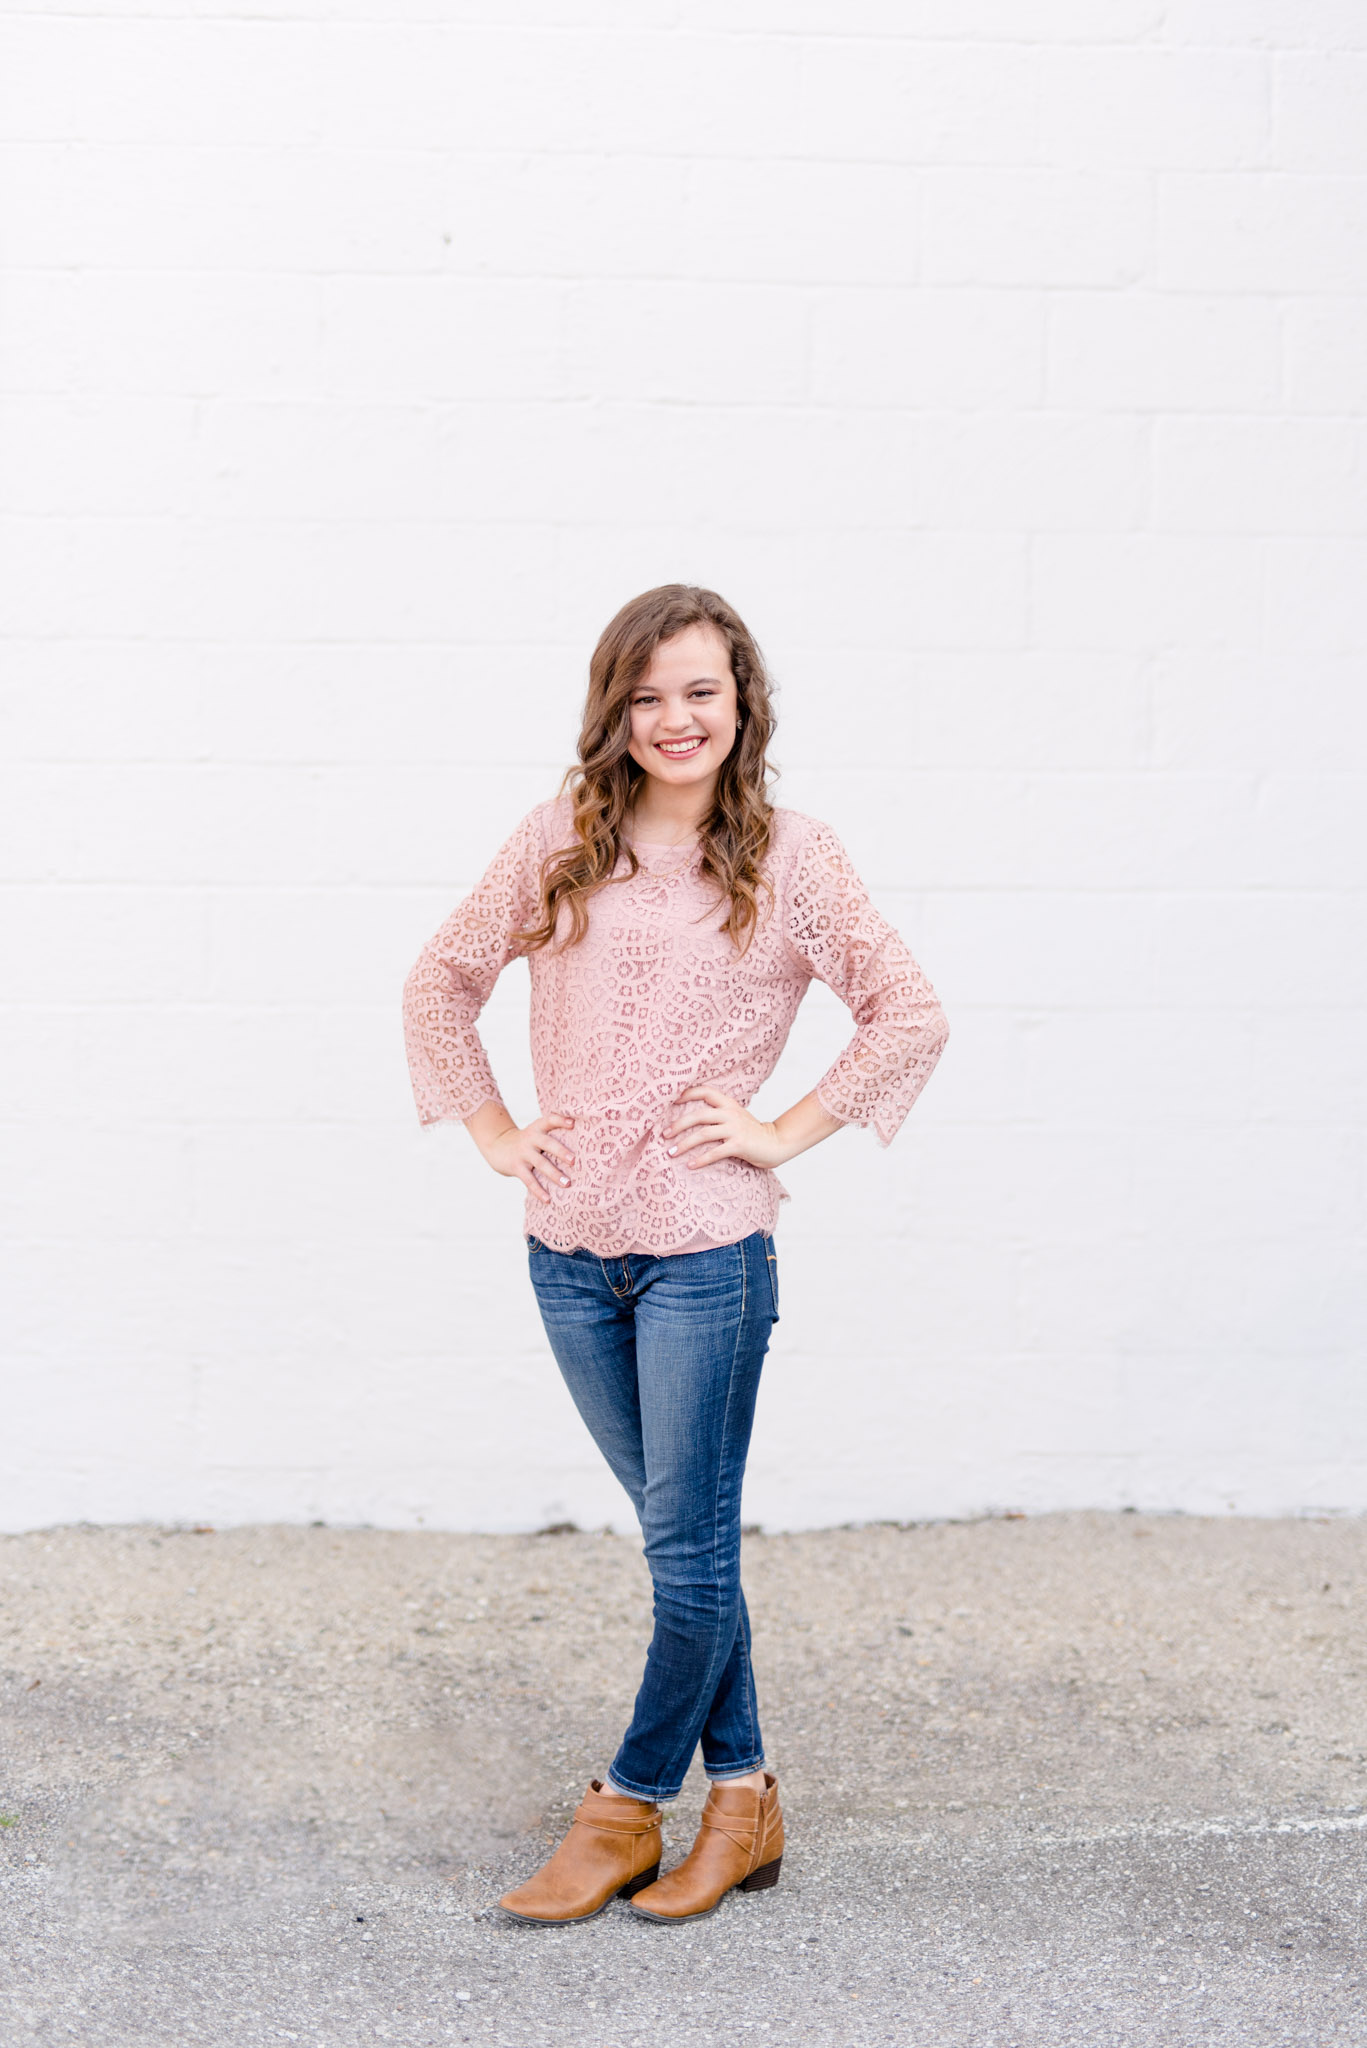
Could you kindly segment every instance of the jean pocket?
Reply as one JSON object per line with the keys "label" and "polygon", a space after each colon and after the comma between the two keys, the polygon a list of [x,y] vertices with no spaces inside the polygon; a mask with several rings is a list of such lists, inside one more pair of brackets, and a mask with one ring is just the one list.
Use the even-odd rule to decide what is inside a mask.
{"label": "jean pocket", "polygon": [[765,1254],[771,1294],[773,1319],[776,1323],[779,1319],[779,1294],[778,1265],[772,1239],[767,1241]]}
{"label": "jean pocket", "polygon": [[542,1241],[533,1235],[527,1234],[526,1241],[530,1253],[538,1253],[546,1249]]}

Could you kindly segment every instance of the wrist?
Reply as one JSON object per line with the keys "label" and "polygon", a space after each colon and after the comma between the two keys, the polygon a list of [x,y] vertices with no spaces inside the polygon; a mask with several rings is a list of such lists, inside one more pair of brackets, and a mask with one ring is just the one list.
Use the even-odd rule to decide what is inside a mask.
{"label": "wrist", "polygon": [[801,1147],[793,1144],[790,1138],[786,1137],[781,1127],[782,1118],[764,1124],[763,1128],[770,1136],[774,1155],[771,1161],[772,1167],[780,1167],[787,1164]]}
{"label": "wrist", "polygon": [[780,1156],[774,1163],[781,1166],[844,1127],[842,1120],[831,1115],[823,1106],[814,1091],[777,1118],[772,1126]]}
{"label": "wrist", "polygon": [[489,1099],[470,1117],[465,1120],[467,1130],[486,1161],[491,1161],[493,1150],[509,1133],[517,1130],[517,1126],[503,1102]]}

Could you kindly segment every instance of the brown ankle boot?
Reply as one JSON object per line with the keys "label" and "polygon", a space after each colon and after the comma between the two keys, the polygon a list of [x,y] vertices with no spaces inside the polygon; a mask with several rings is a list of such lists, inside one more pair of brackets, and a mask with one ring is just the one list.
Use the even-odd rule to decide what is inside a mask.
{"label": "brown ankle boot", "polygon": [[784,1844],[784,1829],[775,1776],[765,1771],[765,1790],[721,1784],[710,1787],[695,1844],[683,1862],[634,1898],[631,1911],[656,1920],[679,1921],[710,1912],[730,1889],[762,1890],[778,1883]]}
{"label": "brown ankle boot", "polygon": [[545,1865],[523,1884],[503,1896],[498,1904],[512,1916],[544,1925],[586,1920],[601,1911],[614,1896],[628,1897],[652,1883],[658,1874],[662,1848],[659,1807],[647,1801],[604,1793],[600,1781],[594,1779],[576,1811],[571,1829]]}

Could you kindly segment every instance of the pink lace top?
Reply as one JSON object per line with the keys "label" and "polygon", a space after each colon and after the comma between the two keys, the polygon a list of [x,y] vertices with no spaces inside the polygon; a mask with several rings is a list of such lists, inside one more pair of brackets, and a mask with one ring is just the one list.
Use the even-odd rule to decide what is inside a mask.
{"label": "pink lace top", "polygon": [[[696,1170],[669,1156],[659,1133],[681,1091],[698,1083],[714,1085],[746,1104],[773,1069],[812,976],[832,987],[853,1012],[855,1035],[818,1084],[819,1101],[838,1120],[873,1127],[884,1145],[896,1134],[947,1041],[947,1023],[934,991],[896,931],[873,906],[836,834],[816,820],[783,808],[775,810],[766,870],[775,898],[743,955],[721,928],[725,909],[696,869],[696,851],[636,846],[642,872],[615,881],[590,900],[588,933],[578,946],[530,952],[532,1057],[540,1111],[573,1116],[571,1186],[551,1185],[549,1205],[527,1197],[525,1229],[551,1247],[613,1256],[631,1252],[666,1254],[724,1244],[773,1226],[784,1191],[773,1172],[730,1158]],[[524,818],[478,883],[421,952],[404,986],[404,1020],[411,1077],[421,1123],[466,1119],[488,1099],[501,1100],[476,1023],[501,970],[524,950],[510,936],[538,915],[540,864],[571,838],[569,798],[540,805]]]}

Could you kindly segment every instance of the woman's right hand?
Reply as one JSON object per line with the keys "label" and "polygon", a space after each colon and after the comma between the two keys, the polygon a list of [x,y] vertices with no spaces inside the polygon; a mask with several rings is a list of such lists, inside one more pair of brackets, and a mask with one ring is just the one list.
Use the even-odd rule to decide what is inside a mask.
{"label": "woman's right hand", "polygon": [[573,1118],[554,1113],[536,1118],[525,1127],[518,1127],[501,1105],[487,1103],[465,1122],[487,1163],[502,1176],[519,1178],[542,1203],[551,1200],[545,1182],[551,1180],[566,1188],[570,1183],[565,1169],[573,1165],[575,1157],[566,1144],[552,1133],[573,1128]]}

